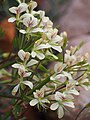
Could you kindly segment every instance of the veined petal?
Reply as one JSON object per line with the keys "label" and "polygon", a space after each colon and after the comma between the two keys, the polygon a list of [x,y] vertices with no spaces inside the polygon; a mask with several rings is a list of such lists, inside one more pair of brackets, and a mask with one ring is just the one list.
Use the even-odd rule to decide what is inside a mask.
{"label": "veined petal", "polygon": [[24,73],[23,77],[29,77],[31,74],[31,72],[28,72]]}
{"label": "veined petal", "polygon": [[63,105],[73,108],[75,108],[74,103],[72,102],[63,102]]}
{"label": "veined petal", "polygon": [[37,53],[37,57],[41,60],[45,58],[45,55],[42,53]]}
{"label": "veined petal", "polygon": [[21,49],[20,51],[19,49],[18,55],[23,62],[24,60],[25,52]]}
{"label": "veined petal", "polygon": [[57,102],[55,103],[53,103],[50,107],[51,110],[55,110],[58,109],[59,105],[59,103]]}
{"label": "veined petal", "polygon": [[63,117],[64,115],[64,111],[62,107],[60,105],[57,112],[58,113],[58,117],[59,119]]}
{"label": "veined petal", "polygon": [[19,84],[15,86],[12,91],[12,95],[15,95],[17,92],[19,88],[20,84]]}
{"label": "veined petal", "polygon": [[26,31],[22,29],[18,31],[21,32],[19,33],[26,34]]}
{"label": "veined petal", "polygon": [[12,17],[8,19],[9,20],[7,21],[12,23],[16,21],[16,18],[14,17]]}
{"label": "veined petal", "polygon": [[33,59],[32,59],[27,63],[27,67],[29,67],[38,63],[38,61]]}
{"label": "veined petal", "polygon": [[62,51],[62,50],[61,46],[54,46],[53,44],[52,48],[57,51],[61,53]]}
{"label": "veined petal", "polygon": [[21,13],[25,11],[27,11],[28,7],[29,6],[25,3],[21,3],[18,7],[19,14],[20,13]]}
{"label": "veined petal", "polygon": [[33,89],[33,85],[32,82],[28,81],[23,81],[22,83],[28,86],[32,89]]}
{"label": "veined petal", "polygon": [[29,103],[31,106],[35,106],[38,102],[38,100],[36,99],[34,99],[29,102]]}
{"label": "veined petal", "polygon": [[22,66],[20,64],[16,63],[11,66],[14,68],[20,68]]}
{"label": "veined petal", "polygon": [[10,10],[9,11],[12,13],[17,14],[17,7],[12,7],[8,9]]}

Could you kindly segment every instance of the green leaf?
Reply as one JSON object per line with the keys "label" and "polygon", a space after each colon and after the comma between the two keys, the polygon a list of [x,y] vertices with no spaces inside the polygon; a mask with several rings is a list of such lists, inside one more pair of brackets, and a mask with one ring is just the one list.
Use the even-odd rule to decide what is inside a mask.
{"label": "green leaf", "polygon": [[11,82],[13,80],[2,80],[1,82],[0,80],[0,84],[6,84]]}
{"label": "green leaf", "polygon": [[15,118],[17,119],[17,118],[22,110],[22,107],[18,104],[16,104],[13,109],[12,111]]}

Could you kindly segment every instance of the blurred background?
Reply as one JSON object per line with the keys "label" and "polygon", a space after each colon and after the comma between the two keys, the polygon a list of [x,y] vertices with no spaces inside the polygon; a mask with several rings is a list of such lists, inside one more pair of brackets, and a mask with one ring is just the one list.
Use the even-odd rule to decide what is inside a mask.
{"label": "blurred background", "polygon": [[[90,55],[90,10],[90,0],[36,0],[38,4],[37,10],[41,9],[46,11],[46,16],[49,16],[50,18],[54,23],[54,27],[57,27],[59,30],[59,32],[65,31],[68,33],[69,45],[69,46],[73,45],[74,46],[78,44],[82,41],[84,41],[85,44],[83,46],[80,50],[81,55],[82,54],[85,54],[87,51]],[[16,0],[0,0],[0,52],[9,52],[12,48],[12,41],[15,35],[15,24],[8,23],[8,21],[7,21],[10,15],[9,10],[8,12],[9,7],[16,5],[18,5],[17,4]],[[74,120],[76,116],[79,112],[86,104],[90,102],[90,90],[89,92],[85,91],[82,89],[80,89],[81,93],[81,94],[77,99],[76,97],[75,105],[76,103],[76,108],[72,110],[73,109],[69,110],[71,112],[67,112],[64,118],[61,119],[64,120]],[[34,109],[27,106],[26,110],[25,115],[27,118],[27,120],[58,120],[57,117],[56,113],[48,111],[49,112],[43,113],[38,113],[36,108]],[[79,120],[89,120],[90,118],[90,116],[89,109],[85,109],[82,113],[78,119]],[[8,107],[9,102],[8,100],[4,101],[1,98],[0,100],[0,104],[4,103],[6,107],[7,105]],[[7,107],[7,109],[0,109],[0,113],[4,113],[8,111],[9,108]],[[30,0],[26,0],[28,1]]]}

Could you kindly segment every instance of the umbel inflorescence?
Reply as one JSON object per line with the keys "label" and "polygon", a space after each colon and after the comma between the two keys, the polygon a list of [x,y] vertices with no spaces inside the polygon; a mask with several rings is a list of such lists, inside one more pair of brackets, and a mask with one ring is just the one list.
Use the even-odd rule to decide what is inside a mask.
{"label": "umbel inflorescence", "polygon": [[[79,94],[78,87],[83,87],[83,89],[88,90],[90,85],[89,76],[89,72],[90,66],[88,62],[87,61],[88,57],[88,53],[83,56],[78,53],[79,47],[80,46],[74,47],[70,47],[70,50],[66,50],[67,44],[67,33],[65,32],[59,34],[57,29],[53,27],[53,23],[52,22],[49,18],[45,16],[45,12],[41,10],[37,11],[35,11],[36,6],[37,8],[37,4],[36,2],[31,0],[29,3],[25,3],[25,1],[21,2],[21,0],[17,0],[19,4],[17,7],[11,7],[9,10],[12,14],[14,17],[9,18],[7,22],[15,22],[17,31],[16,36],[15,42],[16,44],[15,48],[17,52],[12,53],[16,55],[13,65],[12,63],[12,71],[15,71],[14,80],[15,85],[13,87],[12,91],[12,95],[20,98],[22,102],[29,103],[31,107],[32,106],[37,106],[39,110],[40,108],[46,109],[50,109],[54,111],[57,111],[58,117],[58,118],[62,118],[64,115],[64,110],[69,108],[67,107],[75,108],[74,101],[74,96],[80,95]],[[51,68],[49,67],[51,63],[56,64]],[[13,75],[11,72],[11,77],[12,79]]]}

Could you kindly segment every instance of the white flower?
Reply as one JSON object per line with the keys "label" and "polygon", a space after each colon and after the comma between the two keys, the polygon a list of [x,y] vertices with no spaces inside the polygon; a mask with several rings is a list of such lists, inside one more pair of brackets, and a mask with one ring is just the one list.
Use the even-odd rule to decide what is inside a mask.
{"label": "white flower", "polygon": [[75,55],[71,54],[71,51],[70,50],[66,50],[65,57],[65,63],[69,65],[71,65],[75,64],[75,63],[77,59],[76,55],[74,54]]}
{"label": "white flower", "polygon": [[18,7],[11,7],[9,10],[10,12],[17,15],[16,17],[12,17],[8,19],[8,22],[13,22],[17,20],[20,20],[20,14],[26,11],[27,11],[28,7],[29,6],[25,3],[20,3]]}
{"label": "white flower", "polygon": [[10,12],[15,14],[19,14],[27,10],[28,9],[28,5],[25,3],[20,3],[18,7],[11,7],[9,10]]}
{"label": "white flower", "polygon": [[27,86],[31,89],[33,89],[33,85],[32,82],[25,80],[27,81],[22,81],[14,87],[12,91],[12,95],[16,95],[16,94],[18,91],[21,84],[23,84]]}
{"label": "white flower", "polygon": [[38,11],[32,11],[31,14],[34,15],[39,15],[42,20],[45,15],[45,11],[40,10]]}
{"label": "white flower", "polygon": [[42,17],[42,20],[40,26],[43,26],[43,28],[45,32],[49,32],[50,30],[53,26],[53,24],[51,20],[47,17]]}
{"label": "white flower", "polygon": [[31,74],[31,72],[28,72],[27,67],[30,67],[38,63],[38,61],[34,59],[32,59],[28,62],[26,61],[28,61],[30,57],[30,53],[29,52],[25,52],[22,50],[21,49],[18,53],[18,55],[20,58],[24,63],[19,63],[21,64],[17,63],[13,64],[12,66],[13,68],[17,68],[18,70],[18,74],[22,77],[29,77]]}
{"label": "white flower", "polygon": [[49,45],[51,45],[51,48],[59,52],[62,52],[62,48],[61,47],[60,42],[62,42],[63,38],[61,36],[57,35],[58,31],[57,29],[51,29],[49,33],[48,31],[46,34],[49,41]]}
{"label": "white flower", "polygon": [[30,33],[40,32],[44,32],[42,31],[44,30],[38,27],[35,28],[35,26],[37,26],[39,22],[37,18],[35,18],[32,14],[28,14],[28,13],[22,16],[23,18],[24,16],[23,23],[27,28],[26,30],[20,29],[22,30],[18,30],[23,34]]}
{"label": "white flower", "polygon": [[23,24],[27,27],[31,28],[36,26],[38,23],[37,17],[36,19],[33,15],[29,14],[31,15],[23,19]]}
{"label": "white flower", "polygon": [[50,108],[52,110],[57,110],[58,118],[62,118],[64,114],[63,106],[65,106],[73,108],[75,107],[73,102],[70,100],[72,100],[72,96],[70,97],[71,96],[67,97],[69,96],[64,93],[58,92],[55,93],[55,98],[56,102],[51,105]]}
{"label": "white flower", "polygon": [[34,94],[34,98],[36,99],[31,100],[29,104],[32,106],[36,106],[34,105],[39,104],[43,106],[44,108],[45,104],[44,106],[45,103],[49,103],[48,99],[44,98],[44,88],[39,89],[41,90],[35,90],[37,91],[32,94]]}
{"label": "white flower", "polygon": [[31,74],[31,72],[27,72],[27,71],[23,65],[21,65],[18,69],[18,74],[22,77],[29,77]]}

